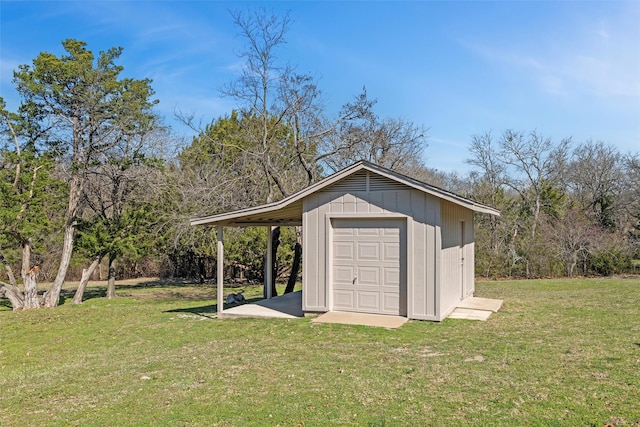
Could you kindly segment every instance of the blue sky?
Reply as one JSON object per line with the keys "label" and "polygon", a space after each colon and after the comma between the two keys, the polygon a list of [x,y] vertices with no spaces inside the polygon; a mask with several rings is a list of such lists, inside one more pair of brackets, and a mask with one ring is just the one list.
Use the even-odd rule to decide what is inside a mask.
{"label": "blue sky", "polygon": [[618,147],[623,153],[640,151],[640,1],[464,1],[329,2],[113,1],[0,1],[0,94],[14,110],[19,102],[11,81],[13,71],[20,64],[30,63],[42,50],[62,55],[61,41],[66,38],[82,39],[94,53],[117,45],[125,48],[120,63],[129,77],[153,79],[160,112],[179,134],[191,135],[172,118],[176,107],[208,121],[229,113],[234,106],[232,100],[219,97],[218,88],[235,77],[242,62],[236,55],[243,45],[228,11],[259,7],[278,14],[289,12],[293,23],[287,35],[287,44],[280,52],[282,59],[297,64],[297,71],[315,76],[326,101],[327,111],[334,114],[366,86],[369,96],[378,100],[376,111],[381,117],[401,118],[430,128],[425,162],[435,169],[465,173],[469,168],[464,162],[472,135],[492,131],[496,136],[506,129],[536,131],[555,140],[571,136],[576,144],[593,138]]}

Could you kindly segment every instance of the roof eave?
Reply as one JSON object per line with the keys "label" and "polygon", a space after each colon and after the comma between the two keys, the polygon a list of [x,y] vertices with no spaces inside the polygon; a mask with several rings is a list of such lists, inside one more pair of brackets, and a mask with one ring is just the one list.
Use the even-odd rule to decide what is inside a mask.
{"label": "roof eave", "polygon": [[408,186],[454,203],[468,208],[475,212],[484,213],[497,216],[500,216],[500,211],[490,207],[478,203],[448,191],[414,179],[409,177],[401,176],[390,170],[382,168],[372,163],[367,162],[363,162],[363,168],[386,177],[400,182]]}
{"label": "roof eave", "polygon": [[248,216],[252,214],[269,212],[281,209],[303,198],[312,193],[333,183],[354,172],[364,168],[362,161],[347,168],[303,189],[280,201],[269,204],[221,214],[198,218],[195,218],[190,221],[191,226],[216,225],[221,224],[232,219]]}
{"label": "roof eave", "polygon": [[[192,219],[189,223],[193,226],[216,225],[230,225],[247,226],[241,219],[246,218],[246,224],[256,225],[267,225],[271,222],[256,221],[250,217],[257,215],[262,215],[282,209],[325,187],[329,186],[345,177],[362,170],[368,170],[404,184],[408,186],[467,208],[475,212],[484,213],[500,217],[500,212],[490,207],[482,205],[447,191],[399,174],[366,161],[360,161],[280,201],[264,205],[216,215]],[[300,225],[303,219],[293,219],[285,219],[295,225]]]}

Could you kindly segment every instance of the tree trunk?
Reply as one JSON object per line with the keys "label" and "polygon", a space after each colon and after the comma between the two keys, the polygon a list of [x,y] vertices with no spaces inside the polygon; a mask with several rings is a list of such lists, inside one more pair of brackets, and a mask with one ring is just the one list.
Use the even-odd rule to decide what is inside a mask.
{"label": "tree trunk", "polygon": [[[44,306],[49,308],[58,306],[61,289],[65,280],[73,249],[75,228],[76,224],[76,215],[78,215],[78,210],[83,187],[78,171],[74,171],[72,175],[70,183],[69,198],[66,215],[66,220],[64,228],[64,236],[62,252],[58,272],[50,289],[45,293],[43,298]],[[76,123],[74,123],[74,139],[76,138],[75,134],[77,130]]]}
{"label": "tree trunk", "polygon": [[31,267],[31,243],[28,239],[22,243],[22,257],[21,272],[21,276],[24,281],[27,274]]}
{"label": "tree trunk", "polygon": [[109,258],[108,270],[107,287],[107,295],[106,295],[108,299],[112,299],[116,298],[115,287],[115,276],[116,271],[115,267],[116,259],[115,255],[110,255]]}
{"label": "tree trunk", "polygon": [[18,311],[24,309],[24,299],[23,294],[17,286],[10,284],[5,283],[0,281],[0,291],[4,291],[4,296],[9,299],[14,311]]}
{"label": "tree trunk", "polygon": [[278,296],[276,287],[278,267],[277,257],[277,253],[280,242],[281,243],[279,238],[280,234],[280,227],[276,227],[273,231],[272,259],[272,267],[271,265],[272,271],[272,297]]}
{"label": "tree trunk", "polygon": [[33,268],[27,271],[24,277],[24,309],[33,309],[40,308],[41,304],[37,292],[37,277],[39,270],[39,266],[34,266]]}
{"label": "tree trunk", "polygon": [[206,279],[205,258],[203,257],[199,257],[198,260],[198,268],[199,282],[200,284],[204,284]]}
{"label": "tree trunk", "polygon": [[532,241],[535,241],[537,228],[538,223],[540,214],[541,206],[541,195],[537,193],[536,197],[533,215],[533,222],[531,230],[531,237]]}
{"label": "tree trunk", "polygon": [[573,253],[575,254],[572,254],[571,260],[569,265],[567,273],[569,277],[572,277],[574,273],[575,268],[577,264],[577,254]]}
{"label": "tree trunk", "polygon": [[73,299],[72,304],[82,304],[83,296],[90,278],[96,269],[100,264],[102,260],[103,256],[102,254],[96,256],[91,264],[87,269],[83,269],[82,274],[81,280],[75,293]]}
{"label": "tree trunk", "polygon": [[44,295],[44,306],[48,308],[57,307],[59,303],[59,299],[62,286],[64,282],[71,257],[73,248],[73,242],[75,227],[76,226],[73,223],[65,225],[63,247],[61,260],[59,266],[58,272],[51,287]]}
{"label": "tree trunk", "polygon": [[296,227],[296,241],[294,249],[294,257],[292,265],[291,273],[288,280],[284,293],[289,293],[293,292],[299,273],[301,261],[302,252],[301,237],[301,227]]}
{"label": "tree trunk", "polygon": [[9,280],[9,284],[17,288],[17,282],[13,273],[13,271],[11,267],[7,262],[3,254],[0,253],[0,263],[2,263],[4,267],[7,274],[7,276]]}
{"label": "tree trunk", "polygon": [[23,281],[24,290],[23,297],[24,304],[23,309],[33,309],[40,308],[41,304],[37,292],[37,276],[39,272],[39,266],[34,266],[33,268],[29,268],[31,261],[31,242],[28,240],[22,243],[22,269],[21,273]]}
{"label": "tree trunk", "polygon": [[272,232],[271,239],[272,237],[272,262],[271,266],[266,266],[266,261],[267,257],[265,255],[265,270],[264,268],[265,275],[264,286],[263,290],[264,298],[267,298],[267,281],[266,279],[268,268],[271,268],[272,273],[271,294],[272,297],[278,296],[276,287],[277,269],[277,252],[280,241],[279,237],[280,235],[280,227],[275,227]]}

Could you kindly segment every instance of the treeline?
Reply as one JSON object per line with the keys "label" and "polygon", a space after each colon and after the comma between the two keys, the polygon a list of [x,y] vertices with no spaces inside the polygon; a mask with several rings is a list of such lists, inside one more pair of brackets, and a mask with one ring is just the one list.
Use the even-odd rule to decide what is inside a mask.
{"label": "treeline", "polygon": [[[536,132],[526,133],[509,130],[500,135],[484,134],[471,139],[467,159],[474,172],[465,177],[438,172],[423,163],[427,129],[400,119],[378,117],[374,102],[364,89],[337,112],[328,112],[322,102],[323,96],[314,79],[276,62],[276,52],[283,46],[290,19],[256,12],[232,16],[248,47],[240,55],[246,61],[242,73],[220,91],[235,101],[236,109],[202,127],[192,117],[178,116],[198,134],[174,155],[168,154],[178,139],[157,115],[151,80],[120,77],[123,69],[118,63],[121,47],[94,55],[81,40],[64,40],[62,56],[44,53],[14,72],[14,83],[22,102],[16,111],[9,111],[0,97],[0,197],[0,262],[4,271],[0,292],[15,309],[57,306],[64,280],[81,280],[73,301],[80,304],[87,281],[99,277],[108,281],[107,297],[115,297],[115,278],[150,276],[196,277],[203,281],[213,278],[216,252],[215,231],[188,226],[190,218],[276,201],[362,158],[500,209],[502,217],[477,217],[476,242],[477,274],[488,277],[530,277],[628,272],[639,255],[640,222],[640,161],[638,153],[622,153],[602,142],[553,141]],[[226,232],[227,277],[252,281],[262,280],[266,230],[257,228],[231,229]],[[275,271],[283,278],[297,275],[291,268],[300,255],[300,229],[282,227]],[[38,293],[37,280],[53,282],[44,294]]]}
{"label": "treeline", "polygon": [[473,137],[470,144],[468,162],[476,170],[458,184],[460,190],[473,199],[500,209],[502,213],[500,218],[478,216],[476,226],[476,274],[487,277],[534,277],[588,275],[609,275],[618,273],[635,272],[640,254],[640,158],[638,153],[621,153],[615,147],[600,141],[573,143],[567,139],[555,143],[536,131],[528,133],[508,130],[496,136],[489,133]]}

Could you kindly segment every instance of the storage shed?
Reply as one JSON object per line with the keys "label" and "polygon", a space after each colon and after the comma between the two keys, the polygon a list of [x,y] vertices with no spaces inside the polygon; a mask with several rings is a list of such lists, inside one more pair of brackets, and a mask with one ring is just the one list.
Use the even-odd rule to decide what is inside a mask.
{"label": "storage shed", "polygon": [[223,226],[254,226],[301,225],[303,254],[302,290],[302,308],[304,312],[348,311],[405,316],[409,318],[439,321],[447,317],[461,301],[474,295],[474,212],[499,216],[497,210],[366,161],[361,161],[336,173],[309,187],[278,202],[256,207],[192,220],[191,225],[214,225],[218,227],[218,294],[222,294]]}

